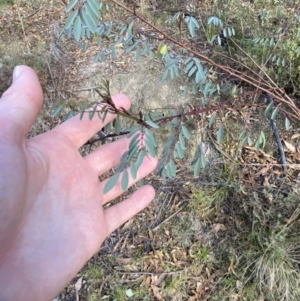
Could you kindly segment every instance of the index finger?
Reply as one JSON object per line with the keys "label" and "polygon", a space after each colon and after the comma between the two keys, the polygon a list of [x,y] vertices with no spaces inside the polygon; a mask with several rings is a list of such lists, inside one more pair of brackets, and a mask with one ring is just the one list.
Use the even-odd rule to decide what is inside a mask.
{"label": "index finger", "polygon": [[[66,136],[70,139],[77,149],[81,146],[98,132],[102,128],[111,121],[116,118],[116,114],[108,113],[104,121],[104,123],[96,114],[90,121],[89,114],[86,112],[81,120],[79,114],[71,118],[65,122],[53,129],[53,131],[58,132]],[[130,100],[126,95],[122,94],[118,94],[111,96],[114,103],[118,108],[122,107],[128,110],[130,106]]]}

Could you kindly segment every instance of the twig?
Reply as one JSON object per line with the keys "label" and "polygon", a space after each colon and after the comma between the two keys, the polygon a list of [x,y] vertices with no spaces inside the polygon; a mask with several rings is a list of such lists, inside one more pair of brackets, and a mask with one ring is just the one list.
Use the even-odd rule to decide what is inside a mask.
{"label": "twig", "polygon": [[157,222],[158,221],[161,214],[162,210],[164,207],[169,196],[171,192],[169,191],[167,191],[166,195],[162,204],[160,207],[155,220],[150,227],[152,228]]}
{"label": "twig", "polygon": [[34,12],[29,14],[25,16],[22,17],[25,19],[31,17],[41,10],[41,7],[39,8],[35,11]]}
{"label": "twig", "polygon": [[[287,170],[287,166],[285,154],[281,140],[279,135],[277,126],[275,118],[272,119],[270,116],[270,121],[271,125],[274,135],[276,143],[277,143],[278,149],[280,156],[280,160],[282,164],[283,170],[285,171]],[[271,96],[267,93],[262,95],[267,99],[267,104],[269,104],[274,101],[273,100],[272,96]]]}
{"label": "twig", "polygon": [[174,213],[167,218],[159,224],[153,228],[151,229],[154,231],[155,231],[161,227],[162,225],[171,219],[176,215],[183,209],[184,209],[185,206],[186,208],[186,204],[185,204]]}
{"label": "twig", "polygon": [[117,271],[115,272],[120,273],[128,275],[145,275],[160,276],[164,274],[169,275],[170,275],[183,272],[186,270],[177,270],[179,271],[165,272],[159,273],[143,272],[129,272]]}
{"label": "twig", "polygon": [[102,291],[105,284],[111,276],[112,275],[108,275],[102,282],[98,292],[99,299],[101,297]]}
{"label": "twig", "polygon": [[25,30],[24,25],[23,18],[22,20],[20,10],[19,3],[17,3],[17,9],[19,20],[21,24],[22,30],[24,36],[24,40],[25,40],[28,52],[30,55],[30,50],[28,41]]}
{"label": "twig", "polygon": [[99,86],[96,86],[92,87],[88,87],[80,89],[73,90],[71,91],[67,90],[65,91],[71,93],[74,92],[86,91],[91,90],[101,87]]}

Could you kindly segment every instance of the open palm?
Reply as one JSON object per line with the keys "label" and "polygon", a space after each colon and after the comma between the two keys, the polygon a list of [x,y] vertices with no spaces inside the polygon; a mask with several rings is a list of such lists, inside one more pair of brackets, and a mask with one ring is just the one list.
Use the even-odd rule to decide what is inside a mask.
{"label": "open palm", "polygon": [[[22,65],[20,76],[16,71],[14,83],[0,100],[0,262],[0,300],[50,300],[71,280],[85,263],[97,250],[105,238],[115,229],[149,204],[155,195],[152,186],[144,186],[127,199],[103,211],[103,205],[122,193],[120,182],[104,196],[102,192],[105,182],[99,182],[98,177],[102,174],[118,164],[121,156],[128,146],[130,140],[126,138],[100,147],[84,158],[79,153],[77,149],[105,125],[97,117],[91,121],[85,116],[82,121],[77,116],[46,133],[27,140],[26,136],[38,114],[42,105],[42,91],[35,73],[28,67]],[[145,157],[136,180],[130,180],[131,185],[154,170],[158,160]],[[118,94],[113,97],[115,104],[128,109],[130,105],[129,99],[124,95]],[[108,115],[104,123],[114,120],[115,115]]]}

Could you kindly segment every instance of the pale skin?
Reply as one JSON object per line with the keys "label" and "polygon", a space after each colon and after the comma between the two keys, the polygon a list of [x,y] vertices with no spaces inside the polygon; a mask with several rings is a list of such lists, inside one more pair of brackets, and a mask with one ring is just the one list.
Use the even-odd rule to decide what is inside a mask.
{"label": "pale skin", "polygon": [[[27,66],[21,66],[14,70],[14,80],[12,85],[0,98],[0,301],[30,300],[52,300],[76,274],[98,249],[109,234],[148,205],[154,197],[155,193],[154,189],[148,185],[141,187],[128,198],[104,210],[102,206],[122,194],[120,182],[104,196],[102,191],[106,181],[100,182],[98,177],[118,164],[121,156],[128,146],[130,140],[125,138],[98,148],[85,157],[81,156],[78,149],[107,123],[116,117],[109,114],[104,123],[96,117],[90,122],[86,115],[81,121],[77,115],[48,132],[28,140],[26,137],[42,106],[42,90],[35,72]],[[136,180],[130,179],[130,186],[156,169],[157,161],[149,156],[144,159]],[[118,107],[130,108],[130,101],[127,96],[120,94],[113,96],[113,100]]]}

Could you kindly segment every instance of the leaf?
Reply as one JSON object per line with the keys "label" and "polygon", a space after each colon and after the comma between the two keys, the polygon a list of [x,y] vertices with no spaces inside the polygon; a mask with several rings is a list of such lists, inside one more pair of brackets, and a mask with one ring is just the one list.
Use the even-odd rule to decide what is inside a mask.
{"label": "leaf", "polygon": [[85,5],[85,9],[87,13],[87,14],[90,18],[94,25],[95,27],[97,24],[97,19],[98,19],[97,15],[87,1]]}
{"label": "leaf", "polygon": [[128,158],[127,160],[129,161],[127,162],[131,161],[131,160],[135,155],[139,149],[140,148],[138,144],[136,145],[129,151]]}
{"label": "leaf", "polygon": [[135,135],[131,140],[129,146],[129,153],[130,151],[130,150],[134,148],[139,144],[139,139],[140,135],[139,133]]}
{"label": "leaf", "polygon": [[183,134],[179,134],[179,141],[182,148],[183,149],[185,149],[185,141],[182,135]]}
{"label": "leaf", "polygon": [[279,110],[279,107],[276,107],[273,111],[271,117],[272,120],[274,120]]}
{"label": "leaf", "polygon": [[128,187],[129,181],[129,177],[128,172],[126,169],[123,173],[121,183],[122,190],[125,191]]}
{"label": "leaf", "polygon": [[133,179],[136,179],[137,175],[137,169],[136,165],[132,160],[130,163],[130,168],[131,174]]}
{"label": "leaf", "polygon": [[286,147],[290,152],[295,153],[296,152],[296,148],[293,144],[288,142],[285,140],[283,140],[284,143]]}
{"label": "leaf", "polygon": [[264,113],[266,117],[268,114],[271,110],[273,106],[273,101],[271,101],[266,108]]}
{"label": "leaf", "polygon": [[182,160],[184,156],[182,147],[181,146],[179,142],[176,144],[176,149],[179,157],[180,157]]}
{"label": "leaf", "polygon": [[127,289],[129,290],[126,290],[126,296],[130,298],[133,297],[133,293],[131,289]]}
{"label": "leaf", "polygon": [[145,141],[145,145],[147,150],[150,155],[154,158],[156,157],[156,152],[155,148],[153,144],[150,140],[146,138]]}
{"label": "leaf", "polygon": [[127,163],[127,158],[129,151],[125,151],[127,152],[124,152],[122,156],[121,155],[120,163],[116,169],[116,171],[117,173],[122,172],[125,167]]}
{"label": "leaf", "polygon": [[192,60],[186,67],[185,72],[187,72],[191,69],[194,64],[194,63]]}
{"label": "leaf", "polygon": [[169,69],[166,69],[164,73],[163,72],[162,81],[163,81],[167,78],[169,71]]}
{"label": "leaf", "polygon": [[74,116],[74,112],[72,110],[70,111],[69,111],[65,117],[64,121],[65,119],[65,121],[69,119]]}
{"label": "leaf", "polygon": [[137,171],[141,165],[143,161],[143,160],[145,153],[144,155],[144,151],[141,150],[138,155],[138,157],[135,164]]}
{"label": "leaf", "polygon": [[184,62],[185,65],[189,63],[192,58],[191,56],[190,56],[186,58]]}
{"label": "leaf", "polygon": [[162,55],[165,55],[167,52],[167,45],[164,44],[159,51]]}
{"label": "leaf", "polygon": [[154,122],[150,119],[145,120],[145,122],[150,126],[157,129],[159,128],[159,125]]}
{"label": "leaf", "polygon": [[195,25],[193,21],[192,23],[191,19],[188,24],[189,34],[190,32],[191,37],[195,37],[196,33],[195,35]]}
{"label": "leaf", "polygon": [[216,120],[216,114],[212,114],[209,119],[209,127],[210,129],[215,122]]}
{"label": "leaf", "polygon": [[140,41],[141,40],[137,40],[137,41],[128,47],[126,49],[126,53],[130,52],[131,51],[139,45]]}
{"label": "leaf", "polygon": [[201,153],[200,160],[201,158],[201,164],[204,169],[206,165],[206,160],[205,155]]}
{"label": "leaf", "polygon": [[176,168],[173,160],[171,159],[169,163],[171,172],[171,174],[174,178],[176,175]]}
{"label": "leaf", "polygon": [[79,42],[81,35],[81,20],[79,16],[76,19],[74,26],[74,39],[78,42]]}
{"label": "leaf", "polygon": [[167,174],[169,178],[170,178],[174,177],[172,176],[172,172],[170,164],[169,163],[166,167]]}
{"label": "leaf", "polygon": [[261,144],[259,139],[258,139],[254,147],[257,151],[259,149]]}
{"label": "leaf", "polygon": [[225,126],[221,125],[218,130],[217,133],[217,142],[220,144],[223,138],[224,134],[224,127]]}
{"label": "leaf", "polygon": [[104,188],[103,193],[106,194],[108,192],[114,187],[118,180],[120,173],[116,173],[116,174],[109,178],[109,179],[105,185]]}
{"label": "leaf", "polygon": [[262,145],[263,143],[262,148],[264,148],[265,147],[266,141],[265,135],[263,131],[261,131],[260,136],[262,139]]}
{"label": "leaf", "polygon": [[119,115],[116,116],[118,117],[114,120],[113,124],[115,129],[116,134],[119,135],[120,133],[120,122]]}
{"label": "leaf", "polygon": [[59,103],[58,101],[56,105],[55,103],[55,107],[54,107],[52,115],[53,117],[57,115],[65,106],[65,102],[63,101],[59,101]]}
{"label": "leaf", "polygon": [[285,118],[285,126],[286,130],[289,130],[290,128],[290,122],[288,118],[286,116]]}
{"label": "leaf", "polygon": [[93,110],[89,112],[89,120],[93,120],[92,119],[94,116],[96,112],[97,108],[97,104],[95,105]]}
{"label": "leaf", "polygon": [[70,2],[66,8],[65,11],[67,13],[73,8],[74,8],[78,1],[79,0],[74,0],[70,1]]}
{"label": "leaf", "polygon": [[98,8],[97,5],[96,6],[95,1],[91,0],[88,0],[87,2],[90,7],[90,8],[93,12],[95,15],[95,16],[99,18],[100,16],[99,6]]}
{"label": "leaf", "polygon": [[188,130],[185,126],[186,125],[182,125],[182,132],[186,139],[189,139],[190,138],[190,134]]}
{"label": "leaf", "polygon": [[244,138],[246,135],[246,131],[245,130],[241,132],[239,136],[239,140],[245,139]]}
{"label": "leaf", "polygon": [[66,21],[66,23],[64,27],[66,30],[70,28],[73,23],[75,19],[78,14],[78,10],[76,10],[72,12],[69,16]]}
{"label": "leaf", "polygon": [[134,22],[134,20],[132,20],[127,29],[126,33],[127,35],[131,35],[132,33],[132,29]]}
{"label": "leaf", "polygon": [[139,61],[141,57],[141,47],[138,45],[136,49],[136,61]]}
{"label": "leaf", "polygon": [[189,77],[191,77],[196,70],[198,68],[195,66],[192,68],[191,68],[188,74]]}
{"label": "leaf", "polygon": [[240,144],[240,147],[243,147],[246,143],[248,137],[246,137],[248,136],[244,137]]}
{"label": "leaf", "polygon": [[135,133],[141,129],[141,126],[140,125],[136,125],[136,126],[132,128],[130,132],[127,136],[128,138],[132,138],[130,137],[134,136]]}
{"label": "leaf", "polygon": [[197,176],[199,176],[200,170],[200,158],[198,158],[194,166],[194,174],[195,178]]}
{"label": "leaf", "polygon": [[95,25],[92,20],[91,16],[88,15],[86,10],[80,10],[80,16],[82,21],[88,28],[92,33],[95,33]]}
{"label": "leaf", "polygon": [[76,282],[74,288],[75,286],[75,291],[78,292],[79,292],[82,286],[82,281],[83,283],[82,279],[83,281],[83,277],[80,277]]}
{"label": "leaf", "polygon": [[146,128],[145,130],[146,134],[146,138],[150,140],[154,146],[155,147],[157,147],[157,143],[153,134],[150,130]]}

